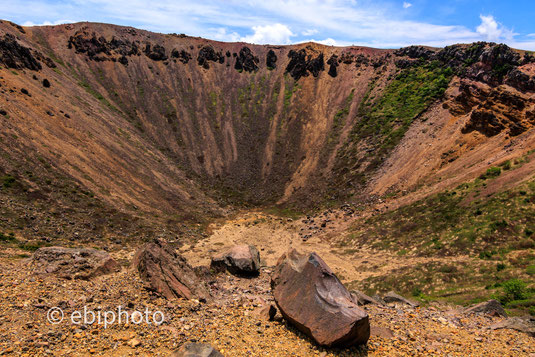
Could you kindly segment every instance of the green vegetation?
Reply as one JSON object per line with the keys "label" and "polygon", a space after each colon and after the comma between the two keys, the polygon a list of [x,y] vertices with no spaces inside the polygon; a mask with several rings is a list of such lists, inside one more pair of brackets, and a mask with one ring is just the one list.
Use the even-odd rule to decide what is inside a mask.
{"label": "green vegetation", "polygon": [[371,139],[381,146],[380,154],[387,152],[397,145],[413,121],[433,100],[442,97],[449,84],[453,74],[451,68],[442,68],[436,62],[427,65],[406,70],[401,72],[386,88],[380,99],[371,104],[368,98],[361,109],[362,118],[356,126],[352,134],[353,139]]}
{"label": "green vegetation", "polygon": [[16,239],[13,232],[12,234],[12,232],[6,235],[6,234],[0,232],[0,241],[3,242],[11,242],[16,241]]}
{"label": "green vegetation", "polygon": [[5,188],[9,188],[13,187],[16,183],[16,178],[12,176],[8,175],[0,177],[0,182],[1,182],[3,187]]}
{"label": "green vegetation", "polygon": [[90,94],[98,100],[103,104],[114,111],[119,112],[120,112],[119,109],[114,106],[101,94],[92,88],[90,84],[85,80],[81,80],[78,84],[82,87]]}
{"label": "green vegetation", "polygon": [[[480,176],[480,179],[484,180],[486,179],[498,177],[501,173],[501,168],[499,167],[490,167],[485,173]],[[510,166],[509,167],[510,169]]]}
{"label": "green vegetation", "polygon": [[499,299],[504,304],[510,303],[511,301],[520,300],[525,300],[528,296],[527,288],[527,284],[523,281],[519,279],[513,279],[508,281],[507,281],[502,284],[503,294]]}

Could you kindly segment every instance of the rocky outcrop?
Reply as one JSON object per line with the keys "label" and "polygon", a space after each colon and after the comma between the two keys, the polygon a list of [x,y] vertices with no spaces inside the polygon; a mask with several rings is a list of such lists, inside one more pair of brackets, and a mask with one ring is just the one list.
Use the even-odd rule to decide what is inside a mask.
{"label": "rocky outcrop", "polygon": [[489,315],[494,316],[507,316],[507,315],[501,304],[496,300],[492,299],[485,302],[480,303],[468,308],[464,312],[465,314],[480,313]]}
{"label": "rocky outcrop", "polygon": [[408,57],[412,59],[419,59],[428,60],[434,57],[435,55],[435,51],[433,51],[427,48],[420,46],[411,46],[407,47],[401,48],[393,52],[397,56],[404,56]]}
{"label": "rocky outcrop", "polygon": [[126,57],[130,56],[140,55],[139,46],[139,42],[119,39],[114,37],[109,41],[102,36],[97,37],[95,33],[90,33],[84,29],[81,29],[68,39],[68,48],[70,49],[74,48],[76,53],[82,54],[86,54],[90,60],[99,61],[118,61],[123,64],[129,63]]}
{"label": "rocky outcrop", "polygon": [[174,49],[171,53],[171,57],[174,58],[178,59],[181,63],[187,64],[192,58],[191,54],[186,51],[183,49],[179,51],[178,49]]}
{"label": "rocky outcrop", "polygon": [[175,352],[170,356],[174,357],[224,357],[220,352],[209,344],[205,343],[185,343],[179,350]]}
{"label": "rocky outcrop", "polygon": [[267,68],[271,70],[276,68],[277,56],[273,50],[271,49],[270,49],[267,54],[266,59],[266,64]]}
{"label": "rocky outcrop", "polygon": [[[477,131],[488,137],[494,136],[505,130],[512,136],[516,136],[524,132],[535,124],[534,107],[534,103],[527,97],[520,93],[509,90],[502,85],[489,91],[471,91],[469,87],[462,88],[461,95],[455,100],[468,109],[472,104],[481,103],[472,112],[469,119],[461,131],[464,133],[469,133],[473,131]],[[474,93],[475,97],[469,97]]]}
{"label": "rocky outcrop", "polygon": [[329,59],[327,62],[327,63],[330,67],[329,68],[328,74],[332,77],[337,77],[337,68],[339,64],[338,61],[338,56],[333,54]]}
{"label": "rocky outcrop", "polygon": [[535,91],[535,77],[529,75],[525,73],[518,69],[513,69],[508,75],[505,81],[505,83],[523,92],[531,91]]}
{"label": "rocky outcrop", "polygon": [[227,252],[219,256],[212,258],[211,263],[211,268],[217,271],[222,271],[226,270],[235,275],[254,276],[259,274],[260,264],[260,256],[258,250],[253,245],[239,245],[233,247]]}
{"label": "rocky outcrop", "polygon": [[142,280],[147,284],[147,288],[168,299],[181,298],[189,299],[194,298],[204,300],[208,300],[210,296],[207,288],[204,282],[200,279],[182,256],[178,254],[174,248],[162,240],[157,239],[145,245],[137,251],[133,260],[132,265],[139,274]]}
{"label": "rocky outcrop", "polygon": [[203,47],[202,47],[198,54],[197,61],[199,65],[206,69],[210,68],[209,62],[216,62],[221,64],[224,63],[225,58],[222,53],[218,52],[216,52],[212,46],[208,45]]}
{"label": "rocky outcrop", "polygon": [[236,60],[234,68],[239,71],[252,72],[258,70],[258,65],[259,61],[258,57],[254,56],[254,55],[248,47],[243,47],[236,58]]}
{"label": "rocky outcrop", "polygon": [[42,66],[31,53],[30,49],[19,44],[14,36],[10,34],[6,34],[3,39],[0,39],[0,63],[9,68],[18,69],[27,69],[35,71],[41,70]]}
{"label": "rocky outcrop", "polygon": [[62,278],[69,279],[78,279],[87,280],[94,277],[119,271],[120,266],[107,252],[89,248],[44,247],[39,249],[33,254],[31,263],[34,270],[37,274],[55,274]]}
{"label": "rocky outcrop", "polygon": [[295,80],[299,80],[301,77],[305,77],[309,75],[309,72],[313,74],[314,78],[318,76],[320,72],[324,70],[324,60],[323,53],[321,53],[316,57],[312,59],[312,55],[307,54],[306,50],[302,49],[298,51],[292,50],[288,53],[288,57],[290,60],[286,68],[286,72],[290,74]]}
{"label": "rocky outcrop", "polygon": [[367,313],[359,307],[356,300],[340,281],[323,260],[316,253],[306,254],[300,254],[293,249],[280,258],[273,274],[271,283],[275,301],[284,318],[301,331],[315,340],[318,344],[331,347],[338,346],[346,346],[366,343],[370,335],[370,327]]}
{"label": "rocky outcrop", "polygon": [[156,44],[157,45],[146,44],[146,46],[144,52],[147,57],[154,61],[163,61],[167,60],[166,50],[163,46]]}

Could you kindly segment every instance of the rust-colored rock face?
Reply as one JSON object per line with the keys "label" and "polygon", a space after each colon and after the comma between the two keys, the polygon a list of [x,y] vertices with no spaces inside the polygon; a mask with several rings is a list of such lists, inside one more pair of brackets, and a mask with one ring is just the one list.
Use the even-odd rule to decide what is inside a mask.
{"label": "rust-colored rock face", "polygon": [[314,339],[318,344],[326,346],[347,346],[357,344],[365,344],[370,336],[370,325],[367,313],[358,306],[357,301],[320,257],[314,253],[308,254],[300,254],[296,251],[292,250],[281,257],[272,276],[272,287],[275,300],[284,318],[294,325],[301,331]]}
{"label": "rust-colored rock face", "polygon": [[137,251],[133,260],[132,265],[139,274],[142,280],[146,283],[148,288],[163,296],[168,299],[181,298],[189,299],[194,298],[207,300],[210,296],[207,288],[204,283],[195,273],[183,257],[178,254],[173,247],[161,240],[157,240],[148,243]]}

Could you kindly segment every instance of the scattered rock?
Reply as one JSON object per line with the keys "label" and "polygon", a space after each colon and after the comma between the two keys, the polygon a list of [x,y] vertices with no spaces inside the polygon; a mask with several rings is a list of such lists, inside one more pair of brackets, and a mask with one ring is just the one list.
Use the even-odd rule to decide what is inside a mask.
{"label": "scattered rock", "polygon": [[394,337],[393,331],[388,328],[372,325],[370,327],[370,335],[373,336],[377,336],[386,339],[390,339]]}
{"label": "scattered rock", "polygon": [[172,354],[172,357],[223,357],[223,355],[216,349],[210,345],[205,343],[188,343],[183,345],[180,349]]}
{"label": "scattered rock", "polygon": [[523,317],[514,317],[508,318],[492,325],[489,328],[493,330],[506,328],[515,330],[526,333],[530,336],[535,337],[535,317],[529,316],[525,316]]}
{"label": "scattered rock", "polygon": [[90,248],[74,248],[52,247],[44,247],[37,249],[32,258],[32,264],[36,273],[41,274],[56,274],[62,278],[71,279],[82,279],[86,280],[94,277],[119,271],[120,266],[107,252]]}
{"label": "scattered rock", "polygon": [[278,310],[275,305],[271,304],[267,304],[269,305],[262,306],[258,308],[255,312],[255,315],[259,317],[261,320],[268,321],[274,321],[276,317]]}
{"label": "scattered rock", "polygon": [[357,290],[352,290],[351,292],[355,297],[358,302],[358,305],[376,304],[377,305],[384,305],[383,301],[369,296]]}
{"label": "scattered rock", "polygon": [[506,317],[507,315],[501,304],[496,300],[492,299],[485,302],[480,303],[468,308],[463,312],[466,314],[476,313],[480,313],[487,314],[493,316],[502,316]]}
{"label": "scattered rock", "polygon": [[259,274],[260,264],[260,255],[256,247],[249,245],[239,245],[233,247],[225,254],[212,258],[211,263],[211,268],[218,271],[226,270],[233,274],[249,276],[254,276]]}
{"label": "scattered rock", "polygon": [[48,79],[43,79],[42,83],[43,87],[48,88],[50,88],[51,85]]}
{"label": "scattered rock", "polygon": [[388,303],[401,303],[409,305],[413,307],[418,307],[419,303],[416,302],[405,298],[402,296],[392,291],[391,291],[384,295],[383,300]]}
{"label": "scattered rock", "polygon": [[21,93],[26,95],[29,96],[30,96],[30,95],[27,89],[23,88],[21,89]]}
{"label": "scattered rock", "polygon": [[205,300],[209,300],[209,292],[204,282],[200,280],[193,270],[182,256],[177,253],[175,249],[161,239],[157,239],[152,242],[146,244],[136,252],[132,263],[133,267],[137,270],[141,278],[148,286],[148,288],[163,296],[168,299],[179,298],[184,298],[189,299],[196,298]]}
{"label": "scattered rock", "polygon": [[285,319],[294,325],[301,331],[315,340],[318,344],[331,347],[338,346],[346,346],[366,343],[370,335],[369,319],[367,313],[358,306],[357,302],[336,276],[320,257],[314,253],[308,254],[301,254],[293,250],[281,256],[273,274],[271,283],[276,303]]}

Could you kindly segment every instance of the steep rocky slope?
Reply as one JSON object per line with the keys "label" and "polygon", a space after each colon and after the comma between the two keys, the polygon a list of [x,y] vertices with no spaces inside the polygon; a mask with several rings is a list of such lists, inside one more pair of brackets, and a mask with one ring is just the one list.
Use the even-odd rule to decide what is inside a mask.
{"label": "steep rocky slope", "polygon": [[[514,51],[505,46],[481,43],[450,47],[440,50],[415,46],[395,51],[354,47],[346,48],[327,47],[311,43],[292,46],[261,46],[238,43],[222,43],[179,35],[165,35],[110,25],[86,23],[24,29],[6,22],[1,24],[2,50],[2,97],[4,149],[19,145],[20,157],[36,156],[74,179],[99,198],[120,209],[148,212],[219,212],[218,202],[287,203],[310,207],[372,193],[382,194],[390,190],[411,190],[425,183],[428,188],[448,178],[448,185],[474,177],[491,164],[533,146],[532,126],[535,120],[533,56]],[[17,169],[7,162],[3,166],[6,175]]]}

